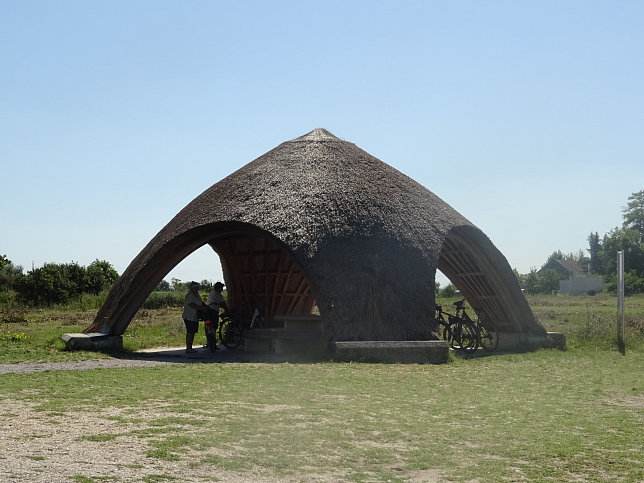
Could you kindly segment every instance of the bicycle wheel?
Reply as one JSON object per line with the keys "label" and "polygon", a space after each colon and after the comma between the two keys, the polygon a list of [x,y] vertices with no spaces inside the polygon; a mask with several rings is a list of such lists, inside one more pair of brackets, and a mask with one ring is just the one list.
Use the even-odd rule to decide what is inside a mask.
{"label": "bicycle wheel", "polygon": [[485,324],[479,324],[480,336],[480,344],[485,351],[491,352],[495,350],[498,346],[498,334],[495,328],[491,324],[487,323]]}
{"label": "bicycle wheel", "polygon": [[459,320],[451,323],[450,326],[450,338],[449,342],[452,349],[462,349],[463,345],[462,340],[463,335],[464,327],[463,323]]}
{"label": "bicycle wheel", "polygon": [[459,321],[452,324],[451,329],[451,347],[454,349],[458,349],[470,352],[476,350],[477,344],[477,339],[475,329],[469,324],[462,321]]}
{"label": "bicycle wheel", "polygon": [[243,337],[241,327],[238,322],[232,319],[224,319],[219,326],[219,338],[224,346],[230,349],[235,349],[241,344]]}
{"label": "bicycle wheel", "polygon": [[461,342],[462,349],[467,353],[472,353],[476,351],[479,345],[478,334],[477,328],[475,326],[472,322],[466,322],[463,324],[464,328],[462,333]]}
{"label": "bicycle wheel", "polygon": [[449,324],[440,322],[442,323],[439,326],[439,335],[441,339],[446,341],[449,343],[451,342],[452,338],[450,326]]}

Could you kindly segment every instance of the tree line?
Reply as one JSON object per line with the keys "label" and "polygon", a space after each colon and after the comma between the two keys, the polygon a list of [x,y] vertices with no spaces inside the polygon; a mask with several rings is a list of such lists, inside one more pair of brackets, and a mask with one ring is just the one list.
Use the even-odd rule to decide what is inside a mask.
{"label": "tree line", "polygon": [[[84,296],[98,296],[107,292],[119,278],[119,274],[109,262],[97,259],[88,266],[82,266],[76,262],[64,263],[46,263],[25,273],[22,267],[13,263],[6,255],[0,255],[0,306],[9,306],[16,305],[37,307],[42,306],[65,305],[72,301],[82,300]],[[154,290],[159,295],[150,297],[150,303],[158,305],[176,305],[182,303],[183,297],[188,290],[188,282],[183,282],[175,277],[169,282],[162,280]],[[201,280],[202,290],[210,292],[214,286],[210,280]]]}
{"label": "tree line", "polygon": [[96,260],[86,267],[74,262],[60,264],[52,263],[46,263],[42,267],[34,268],[25,274],[21,266],[15,264],[4,255],[0,255],[0,295],[0,300],[5,302],[14,296],[19,304],[29,306],[50,306],[58,304],[65,304],[72,300],[82,298],[83,295],[98,295],[112,286],[120,276],[108,261]]}
{"label": "tree line", "polygon": [[[597,232],[591,232],[587,238],[588,245],[586,254],[581,250],[577,253],[564,254],[559,251],[552,252],[546,263],[554,259],[572,261],[588,274],[601,277],[605,284],[605,290],[615,292],[617,288],[617,255],[619,251],[624,251],[625,290],[627,294],[644,293],[644,189],[629,196],[627,205],[622,208],[622,227],[616,227],[601,237]],[[559,288],[559,281],[568,277],[551,270],[540,273],[533,267],[528,274],[519,274],[515,272],[522,288],[528,293],[534,294],[541,293],[548,293]]]}
{"label": "tree line", "polygon": [[[49,263],[24,273],[23,268],[14,264],[4,255],[0,255],[0,305],[7,305],[13,300],[22,305],[38,306],[64,304],[87,295],[98,295],[108,290],[120,276],[109,262],[96,260],[86,267],[75,262],[59,264]],[[546,264],[553,259],[572,261],[589,274],[602,277],[607,291],[615,292],[617,284],[617,251],[625,251],[625,289],[628,294],[644,293],[644,189],[629,196],[627,205],[622,209],[623,223],[601,237],[596,232],[588,234],[588,255],[581,250],[577,253],[565,254],[558,250],[549,255]],[[542,272],[533,267],[528,274],[515,273],[521,287],[529,294],[549,293],[559,288],[559,281],[567,277],[553,270]],[[171,282],[162,280],[156,288],[156,292],[186,292],[188,283],[172,277]],[[212,281],[201,280],[202,289],[208,291],[212,290]],[[443,294],[453,293],[455,288],[451,284],[442,290]]]}

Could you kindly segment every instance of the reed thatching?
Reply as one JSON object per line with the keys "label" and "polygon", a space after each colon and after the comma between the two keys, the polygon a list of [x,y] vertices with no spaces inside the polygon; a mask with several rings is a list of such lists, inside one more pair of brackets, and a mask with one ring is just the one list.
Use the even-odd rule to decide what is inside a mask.
{"label": "reed thatching", "polygon": [[479,314],[494,320],[501,330],[544,335],[544,328],[535,320],[504,257],[478,228],[423,186],[349,142],[340,139],[319,128],[301,137],[283,143],[207,189],[173,218],[135,258],[114,287],[88,330],[122,334],[146,296],[177,263],[202,245],[209,244],[221,257],[230,304],[246,312],[256,304],[270,320],[280,313],[303,314],[318,306],[328,340],[407,340],[431,338],[434,325],[434,287],[436,268],[440,268],[460,290]]}

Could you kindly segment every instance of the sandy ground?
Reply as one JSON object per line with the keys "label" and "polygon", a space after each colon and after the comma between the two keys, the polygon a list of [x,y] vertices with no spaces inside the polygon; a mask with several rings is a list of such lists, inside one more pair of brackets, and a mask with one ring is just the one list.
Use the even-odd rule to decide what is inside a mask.
{"label": "sandy ground", "polygon": [[[123,426],[106,416],[118,416],[122,410],[113,408],[100,414],[81,412],[50,413],[32,410],[36,404],[9,398],[0,400],[0,411],[2,422],[0,429],[0,481],[32,482],[109,481],[125,482],[136,481],[184,481],[188,482],[219,481],[239,481],[270,482],[275,480],[254,476],[218,471],[213,475],[207,465],[190,468],[190,457],[180,461],[168,461],[147,457],[146,452],[151,449],[144,438],[121,436],[104,441],[87,440],[93,435],[124,433]],[[65,370],[84,370],[102,368],[142,367],[182,363],[255,362],[263,357],[238,351],[219,350],[213,354],[201,349],[195,354],[188,355],[180,348],[162,348],[115,358],[73,362],[0,364],[0,388],[2,374]],[[149,408],[145,408],[144,418],[148,420],[168,416],[161,412],[156,414]]]}

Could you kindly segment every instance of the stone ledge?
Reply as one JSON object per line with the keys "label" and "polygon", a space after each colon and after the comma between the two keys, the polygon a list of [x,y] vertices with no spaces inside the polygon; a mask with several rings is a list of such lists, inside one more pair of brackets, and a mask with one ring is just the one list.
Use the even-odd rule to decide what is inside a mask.
{"label": "stone ledge", "polygon": [[252,329],[244,332],[244,337],[247,339],[279,339],[302,340],[311,340],[320,339],[321,335],[319,332],[308,330],[293,330],[282,328],[269,328],[265,329]]}
{"label": "stone ledge", "polygon": [[336,342],[332,344],[336,360],[393,363],[425,363],[438,364],[447,362],[449,357],[449,346],[446,340],[433,340],[431,341],[350,341]]}
{"label": "stone ledge", "polygon": [[123,342],[121,336],[112,336],[99,333],[66,333],[61,336],[61,338],[65,343],[66,350],[82,350],[108,352],[119,352],[123,351]]}
{"label": "stone ledge", "polygon": [[534,350],[540,348],[557,348],[565,351],[566,341],[565,334],[553,332],[548,332],[544,335],[537,335],[526,333],[520,333],[498,332],[499,344],[496,351],[500,352],[508,352],[517,351]]}
{"label": "stone ledge", "polygon": [[556,348],[562,350],[566,350],[566,338],[565,334],[556,332],[547,332],[546,338],[545,340],[544,347],[552,348]]}
{"label": "stone ledge", "polygon": [[322,320],[320,316],[311,314],[312,315],[277,315],[274,317],[276,321],[282,322],[285,329],[292,330],[313,330],[317,332],[322,332]]}

